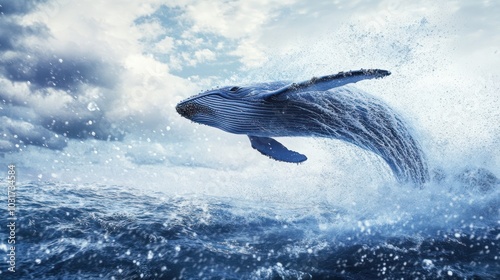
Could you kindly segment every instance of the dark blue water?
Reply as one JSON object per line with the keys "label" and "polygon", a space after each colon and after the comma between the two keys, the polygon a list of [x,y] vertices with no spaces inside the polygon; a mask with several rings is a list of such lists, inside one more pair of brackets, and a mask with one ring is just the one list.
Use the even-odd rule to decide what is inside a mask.
{"label": "dark blue water", "polygon": [[[490,177],[453,181],[454,188],[437,184],[421,190],[395,186],[402,194],[390,195],[380,213],[358,210],[364,206],[345,208],[329,204],[303,205],[240,200],[222,197],[174,196],[118,186],[41,183],[18,184],[16,273],[7,272],[7,230],[1,230],[1,249],[0,278],[5,279],[343,279],[498,279],[500,275],[500,239],[498,182]],[[1,214],[0,224],[6,224],[6,214]],[[408,197],[415,198],[412,206],[405,202]],[[5,201],[7,196],[2,193],[1,200]]]}

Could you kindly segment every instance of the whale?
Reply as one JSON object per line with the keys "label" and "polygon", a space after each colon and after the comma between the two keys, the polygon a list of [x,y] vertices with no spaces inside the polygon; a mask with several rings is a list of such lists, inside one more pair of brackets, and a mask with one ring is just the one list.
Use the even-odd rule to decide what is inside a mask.
{"label": "whale", "polygon": [[429,180],[429,172],[421,146],[415,139],[409,126],[405,123],[400,115],[379,99],[350,85],[365,80],[382,78],[392,74],[388,71],[379,69],[362,69],[353,71],[340,72],[336,74],[318,77],[298,83],[281,81],[262,83],[245,86],[227,86],[203,92],[178,103],[175,108],[179,114],[193,122],[214,127],[233,134],[244,134],[248,136],[251,146],[262,154],[278,161],[292,163],[300,163],[308,160],[305,155],[289,149],[279,142],[273,137],[323,137],[341,140],[378,155],[385,161],[398,181],[421,185]]}

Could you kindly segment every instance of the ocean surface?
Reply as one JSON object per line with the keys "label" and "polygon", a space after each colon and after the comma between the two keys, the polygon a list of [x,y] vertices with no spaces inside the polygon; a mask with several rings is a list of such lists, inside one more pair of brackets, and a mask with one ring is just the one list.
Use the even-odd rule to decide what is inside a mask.
{"label": "ocean surface", "polygon": [[[3,242],[1,248],[0,278],[5,279],[498,279],[500,275],[500,231],[499,218],[500,192],[498,179],[485,169],[466,170],[451,179],[440,174],[434,176],[435,182],[422,189],[394,185],[382,190],[392,193],[386,197],[373,198],[377,211],[368,211],[362,205],[340,206],[333,203],[321,204],[274,203],[252,200],[194,195],[175,196],[114,185],[37,183],[18,183],[17,190],[16,274],[7,272],[7,246]],[[1,230],[0,240],[7,240],[6,231]],[[0,224],[7,224],[6,215],[1,215]],[[6,201],[7,197],[3,192],[0,201]]]}

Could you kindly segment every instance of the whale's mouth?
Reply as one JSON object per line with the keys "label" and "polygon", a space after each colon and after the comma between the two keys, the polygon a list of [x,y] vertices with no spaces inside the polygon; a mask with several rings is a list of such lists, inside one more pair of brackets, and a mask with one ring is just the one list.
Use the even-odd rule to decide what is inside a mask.
{"label": "whale's mouth", "polygon": [[193,117],[199,114],[212,115],[216,112],[211,108],[207,106],[194,102],[181,102],[183,103],[179,103],[176,107],[176,111],[182,116],[186,118],[191,120]]}

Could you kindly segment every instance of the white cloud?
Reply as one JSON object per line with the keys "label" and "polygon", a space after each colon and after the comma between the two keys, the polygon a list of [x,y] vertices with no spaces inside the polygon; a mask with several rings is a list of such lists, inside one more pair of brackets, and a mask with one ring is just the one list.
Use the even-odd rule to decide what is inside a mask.
{"label": "white cloud", "polygon": [[[184,82],[180,79],[170,74],[168,66],[143,53],[149,46],[147,42],[143,43],[141,40],[153,41],[157,38],[163,36],[166,31],[157,21],[146,21],[138,25],[133,24],[137,18],[151,14],[159,7],[161,1],[136,2],[110,1],[95,3],[91,1],[81,1],[77,3],[69,1],[61,3],[58,15],[48,18],[45,22],[55,38],[50,45],[64,48],[74,41],[80,48],[98,55],[103,59],[110,60],[124,70],[118,78],[119,82],[114,88],[104,89],[104,94],[111,95],[116,100],[106,101],[110,105],[108,115],[125,117],[124,111],[134,112],[141,109],[146,115],[149,110],[145,104],[160,104],[166,98],[185,94],[190,86],[188,82]],[[172,37],[165,37],[155,44],[156,50],[164,52],[171,51],[174,43]],[[46,12],[45,6],[42,6],[41,11],[27,17],[34,21],[41,19]],[[65,52],[71,50],[65,48]]]}
{"label": "white cloud", "polygon": [[[4,102],[2,112],[12,117],[11,121],[26,120],[34,127],[33,132],[47,130],[31,136],[37,138],[44,137],[51,139],[47,134],[51,130],[56,134],[79,138],[95,137],[99,139],[118,138],[124,131],[147,130],[165,126],[169,119],[178,117],[172,108],[175,103],[195,90],[193,84],[169,73],[170,68],[145,53],[153,48],[163,51],[170,51],[173,47],[173,39],[165,36],[167,30],[156,20],[146,20],[136,25],[136,20],[155,11],[162,2],[157,1],[125,3],[121,1],[111,1],[95,3],[91,1],[50,1],[39,4],[38,9],[15,17],[15,26],[29,31],[32,26],[44,26],[37,34],[33,32],[19,35],[17,40],[18,48],[0,53],[3,61],[9,61],[0,65],[0,70],[10,75],[0,76],[0,96]],[[198,58],[202,60],[214,59],[209,53],[201,52]],[[88,104],[94,104],[100,110],[89,110]],[[47,144],[35,140],[34,145]],[[9,138],[12,143],[17,143],[14,138]],[[13,146],[5,144],[6,149]]]}
{"label": "white cloud", "polygon": [[186,7],[186,15],[187,19],[193,21],[192,32],[211,32],[229,38],[236,39],[246,37],[258,31],[263,24],[269,19],[272,4],[278,4],[267,1],[234,1],[230,2],[220,1],[199,1]]}
{"label": "white cloud", "polygon": [[203,49],[195,52],[194,56],[196,60],[196,63],[199,63],[207,61],[212,61],[216,59],[216,57],[215,53],[208,49]]}
{"label": "white cloud", "polygon": [[172,37],[166,36],[166,37],[159,41],[160,42],[155,43],[154,51],[157,52],[164,54],[168,54],[169,53],[173,50],[174,46],[174,40]]}
{"label": "white cloud", "polygon": [[124,66],[126,70],[122,76],[123,82],[116,90],[123,92],[123,96],[115,101],[109,110],[108,115],[113,121],[117,121],[131,117],[137,121],[142,122],[141,126],[146,127],[164,126],[169,118],[176,117],[176,113],[173,109],[174,105],[191,92],[195,92],[196,88],[187,80],[169,74],[169,66],[149,57],[137,54],[135,55],[129,55],[124,61]]}
{"label": "white cloud", "polygon": [[[278,14],[278,10],[295,2],[296,1],[284,1],[263,0],[259,1],[190,1],[182,6],[184,13],[182,19],[187,22],[192,23],[188,33],[183,35],[191,40],[197,36],[195,34],[205,33],[217,35],[237,42],[237,48],[230,53],[239,57],[242,64],[247,67],[256,67],[261,65],[265,60],[260,49],[258,40],[262,34],[263,27],[268,23],[274,20]],[[220,43],[218,49],[222,48],[223,43]],[[193,64],[192,59],[189,63]]]}
{"label": "white cloud", "polygon": [[14,82],[0,77],[1,96],[4,100],[8,100],[15,105],[26,108],[25,110],[32,110],[42,117],[49,117],[52,115],[56,115],[64,111],[68,104],[70,104],[73,100],[66,92],[58,90],[52,88],[36,90],[31,90],[28,82]]}
{"label": "white cloud", "polygon": [[268,55],[263,51],[263,47],[256,41],[248,40],[243,40],[231,54],[239,57],[242,64],[247,68],[255,68],[260,66],[264,64],[268,59]]}

